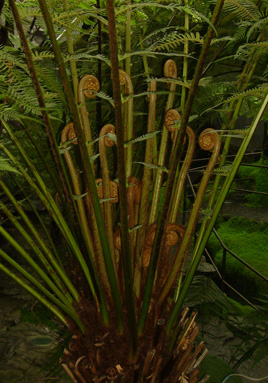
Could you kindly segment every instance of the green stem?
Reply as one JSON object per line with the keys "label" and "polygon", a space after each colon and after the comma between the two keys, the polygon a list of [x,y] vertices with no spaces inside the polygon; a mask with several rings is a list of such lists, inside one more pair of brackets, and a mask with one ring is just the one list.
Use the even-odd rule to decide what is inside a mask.
{"label": "green stem", "polygon": [[167,296],[170,290],[176,279],[178,273],[181,269],[184,260],[187,253],[197,220],[199,211],[200,210],[204,195],[205,194],[210,177],[215,166],[220,152],[220,136],[215,131],[208,134],[208,136],[212,135],[212,139],[214,142],[214,149],[209,162],[204,173],[198,189],[194,204],[187,224],[187,228],[182,241],[178,254],[176,255],[172,270],[168,277],[165,285],[162,291],[158,301],[160,308]]}
{"label": "green stem", "polygon": [[[255,49],[252,49],[252,57],[245,65],[238,82],[237,86],[237,90],[240,91],[246,90],[251,79],[253,75],[257,64],[257,60],[253,61]],[[229,108],[231,112],[228,117],[229,123],[227,124],[223,124],[222,129],[223,130],[227,129],[231,131],[235,128],[237,119],[239,115],[244,99],[240,98],[237,102],[233,100],[230,104]],[[211,194],[211,197],[208,204],[208,208],[212,207],[215,201],[216,195],[220,182],[222,178],[220,175],[217,175],[214,182]],[[224,166],[229,150],[230,145],[231,141],[231,136],[227,136],[225,143],[223,148],[222,155],[219,165],[219,167]]]}
{"label": "green stem", "polygon": [[[126,47],[125,45],[126,54],[129,53],[131,53],[131,35],[132,31],[131,22],[131,7],[129,7],[126,11],[126,43],[125,41]],[[128,76],[131,77],[131,57],[127,57],[125,63],[125,71]],[[131,0],[127,0],[126,3],[127,6],[131,6],[132,1]]]}
{"label": "green stem", "polygon": [[[108,133],[115,133],[115,129],[113,125],[107,124],[101,129],[100,133],[100,137],[103,137],[99,141],[99,148],[101,168],[103,197],[104,199],[108,199],[112,197],[111,192],[109,171],[106,150],[107,137],[104,136]],[[106,230],[108,238],[113,259],[115,271],[116,270],[115,253],[114,245],[113,226],[113,222],[111,201],[103,202],[104,221],[105,219]],[[109,140],[107,145],[110,145]],[[113,146],[113,143],[110,144]]]}
{"label": "green stem", "polygon": [[32,295],[37,299],[45,306],[68,328],[69,328],[69,324],[65,317],[64,316],[58,308],[54,306],[35,290],[19,277],[3,265],[0,262],[0,270],[1,270],[16,282],[16,283],[20,285]]}
{"label": "green stem", "polygon": [[[159,199],[160,195],[163,176],[163,171],[158,169],[157,169],[154,183],[152,201],[150,213],[149,223],[151,224],[155,222],[157,218],[158,211],[159,205]],[[162,167],[164,166],[166,154],[169,133],[165,125],[163,127],[160,146],[157,166]],[[165,113],[172,108],[174,101],[175,96],[176,84],[170,82],[170,87],[169,92],[170,90],[165,108]],[[175,69],[172,78],[177,79],[177,69],[174,61],[173,63]],[[166,65],[173,65],[168,62],[172,60],[168,60]],[[165,72],[165,77],[171,77],[166,74]]]}
{"label": "green stem", "polygon": [[[133,103],[134,105],[133,92],[134,94],[133,85],[131,79],[126,72],[125,72],[121,70],[119,72],[121,76],[121,78],[123,78],[125,82],[125,86],[127,90],[127,96],[130,96],[128,100],[124,103],[124,128],[125,126],[124,133],[124,140],[127,142],[132,140],[133,138]],[[126,168],[126,179],[128,180],[132,173],[132,145],[128,145],[126,149],[125,148]]]}
{"label": "green stem", "polygon": [[206,245],[221,209],[227,195],[231,186],[237,171],[242,161],[244,155],[246,151],[251,139],[255,131],[268,104],[268,94],[264,100],[262,105],[253,123],[247,136],[243,141],[241,145],[234,161],[232,169],[230,175],[226,179],[218,199],[215,205],[212,217],[205,232],[196,255],[195,260],[191,268],[188,273],[183,285],[179,298],[176,303],[174,307],[168,322],[166,331],[168,336],[169,336],[172,330],[173,326],[176,321],[190,286]]}
{"label": "green stem", "polygon": [[[78,100],[80,107],[80,112],[83,129],[86,142],[90,142],[92,141],[92,137],[90,123],[89,116],[86,105],[85,89],[87,82],[88,81],[89,81],[92,76],[90,75],[85,75],[80,81],[78,87]],[[87,146],[88,153],[89,157],[93,155],[93,148],[92,144]]]}
{"label": "green stem", "polygon": [[[42,116],[52,152],[56,165],[57,169],[63,188],[65,196],[73,219],[69,221],[76,223],[77,222],[72,199],[71,194],[71,190],[70,185],[66,176],[64,167],[63,162],[58,150],[56,138],[54,132],[49,116],[46,110],[46,106],[42,89],[39,82],[34,63],[31,50],[30,50],[23,28],[21,20],[16,4],[15,0],[9,0],[9,3],[16,25],[21,42],[25,55],[30,74],[36,94],[39,105],[41,109]],[[68,208],[67,211],[68,214]]]}
{"label": "green stem", "polygon": [[124,132],[122,120],[121,97],[120,91],[119,72],[116,37],[115,17],[113,0],[106,0],[108,20],[108,29],[110,50],[113,90],[113,94],[115,106],[115,116],[117,140],[117,165],[119,184],[119,198],[121,244],[123,264],[125,289],[127,310],[131,343],[131,357],[135,359],[138,348],[137,331],[135,309],[132,274],[131,259],[131,254],[129,242],[128,221],[127,196],[126,183],[126,177],[124,145]]}
{"label": "green stem", "polygon": [[[95,263],[95,257],[92,238],[88,223],[87,216],[85,208],[83,199],[80,197],[77,201],[77,205],[83,232],[85,237],[85,240],[91,253],[92,257]],[[78,173],[72,160],[71,154],[69,150],[64,153],[64,156],[69,172],[73,186],[74,195],[79,196],[82,194]],[[70,132],[73,128],[72,124],[68,124],[63,128],[61,135],[61,145],[68,141],[68,136]],[[64,144],[62,148],[65,148]]]}
{"label": "green stem", "polygon": [[[58,307],[62,310],[74,320],[77,324],[83,333],[84,329],[82,324],[78,318],[76,313],[72,306],[68,307],[65,305],[60,301],[52,294],[40,283],[29,273],[10,257],[4,251],[0,249],[0,256],[6,261],[10,264],[32,284],[38,289]],[[0,265],[1,267],[1,262]]]}
{"label": "green stem", "polygon": [[[31,257],[18,243],[3,227],[4,226],[0,226],[0,233],[18,253],[22,256],[39,275],[50,288],[59,298],[65,305],[70,307],[70,303],[67,299],[66,297],[57,287],[42,269]],[[47,269],[51,274],[53,271],[49,265],[46,265]]]}
{"label": "green stem", "polygon": [[[32,240],[9,210],[5,206],[0,200],[0,205],[7,215],[30,245],[42,262],[49,272],[50,269],[51,275],[55,277],[54,281],[57,283],[59,288],[62,288],[62,283],[58,279],[58,274],[61,279],[72,295],[77,302],[79,299],[79,295],[75,288],[69,279],[64,271],[55,259],[53,255],[43,241],[36,229],[23,210],[4,183],[0,179],[0,186],[5,193],[8,197],[28,227],[33,236],[45,254],[41,253]],[[47,261],[47,258],[57,273],[52,269]]]}
{"label": "green stem", "polygon": [[[146,55],[143,55],[142,58],[143,59],[144,73],[148,80],[150,77],[150,71],[148,63],[148,60]],[[143,35],[141,30],[139,38],[140,42],[141,49],[142,51],[144,50],[143,39]]]}
{"label": "green stem", "polygon": [[[166,218],[168,213],[170,200],[172,193],[173,185],[178,165],[182,154],[183,142],[192,106],[203,69],[210,44],[214,31],[213,27],[209,25],[195,70],[193,78],[187,99],[181,123],[181,127],[171,160],[171,167],[169,171],[168,179],[166,185],[163,206],[159,215],[158,222],[148,271],[145,290],[143,303],[141,311],[138,329],[140,334],[143,332],[144,327],[148,312],[153,287],[159,252],[161,249],[162,235],[165,231]],[[225,0],[217,0],[216,6],[215,6],[211,21],[212,25],[215,26],[218,20],[224,1]]]}
{"label": "green stem", "polygon": [[188,142],[188,146],[186,155],[181,169],[180,170],[177,181],[172,198],[172,203],[171,201],[170,207],[169,220],[168,218],[169,223],[176,223],[176,221],[178,213],[183,192],[185,183],[185,180],[187,176],[188,170],[191,164],[194,152],[195,146],[195,136],[191,128],[187,127]]}
{"label": "green stem", "polygon": [[[188,57],[187,57],[189,53],[189,43],[187,39],[184,43],[184,53],[185,55],[183,59],[183,75],[182,73],[183,82],[185,83],[187,82],[188,74]],[[182,87],[181,94],[181,99],[180,110],[183,111],[185,106],[186,98],[186,87]],[[186,11],[185,13],[184,32],[187,33],[189,32],[189,15]],[[188,0],[184,0],[185,6],[188,6],[189,1]]]}
{"label": "green stem", "polygon": [[105,260],[106,268],[109,280],[119,327],[123,328],[123,314],[118,285],[117,283],[110,250],[101,209],[97,192],[93,170],[89,158],[78,111],[70,85],[63,58],[58,45],[51,17],[45,0],[38,0],[51,42],[57,64],[62,81],[75,129],[82,161],[83,173],[88,191],[90,191],[93,206],[93,210],[95,215],[99,230],[98,231],[102,247]]}
{"label": "green stem", "polygon": [[[38,221],[42,228],[46,236],[53,253],[55,256],[59,264],[62,268],[63,270],[63,266],[62,261],[53,241],[49,232],[44,222],[28,195],[27,195],[25,190],[19,182],[11,175],[10,175],[12,179],[13,184],[17,186],[22,194],[24,195],[28,202],[31,210],[35,215],[37,217]],[[18,203],[14,204],[13,202],[13,206],[17,207],[17,206],[23,210],[20,204]],[[9,194],[13,197],[11,193]],[[17,210],[19,214],[21,213]]]}
{"label": "green stem", "polygon": [[[37,174],[38,178],[38,182],[39,186],[34,183],[31,178],[22,166],[19,165],[17,161],[9,151],[4,146],[0,144],[0,148],[2,148],[6,154],[16,166],[26,180],[38,196],[43,203],[47,210],[58,226],[77,259],[84,273],[88,283],[93,296],[96,298],[95,290],[91,276],[87,265],[81,252],[79,247],[67,225],[67,224],[57,206],[55,202],[51,196],[39,175]],[[104,313],[106,308],[105,302],[101,302],[101,308],[103,304]],[[94,265],[92,262],[92,258],[90,257],[91,264],[94,270]],[[32,169],[30,170],[35,171],[34,167],[30,164]],[[95,280],[98,281],[98,279]]]}
{"label": "green stem", "polygon": [[[140,297],[141,273],[142,265],[142,250],[146,233],[147,233],[149,216],[148,218],[148,207],[150,191],[151,182],[152,170],[145,166],[143,175],[142,184],[141,199],[139,217],[139,225],[142,225],[141,229],[139,229],[138,233],[136,249],[136,257],[134,279],[134,288],[137,299]],[[151,81],[149,85],[149,91],[151,92],[149,98],[149,108],[147,128],[147,133],[151,133],[155,130],[156,108],[156,81]],[[145,163],[151,164],[153,160],[153,153],[154,137],[146,141],[145,158]]]}
{"label": "green stem", "polygon": [[[71,77],[72,75],[73,90],[76,102],[77,102],[78,98],[77,91],[78,93],[78,77],[77,73],[76,62],[73,60],[70,61]],[[67,46],[69,55],[73,55],[74,53],[74,47],[70,29],[70,20],[67,20],[66,30],[66,34]],[[66,13],[68,10],[68,0],[63,0],[63,9]]]}

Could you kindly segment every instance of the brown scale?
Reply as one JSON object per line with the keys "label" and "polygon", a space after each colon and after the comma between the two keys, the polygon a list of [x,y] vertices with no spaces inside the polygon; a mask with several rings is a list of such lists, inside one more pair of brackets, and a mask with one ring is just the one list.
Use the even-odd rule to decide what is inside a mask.
{"label": "brown scale", "polygon": [[[157,292],[161,289],[164,284],[170,268],[172,267],[172,261],[170,258],[170,249],[177,245],[179,241],[181,241],[185,233],[185,229],[181,225],[169,224],[167,226],[163,249],[159,263],[159,268],[157,269],[161,271],[157,277],[157,281],[155,284],[153,296],[155,297]],[[143,271],[144,277],[146,276],[150,261],[156,229],[156,224],[152,224],[149,229],[144,248],[142,256],[143,266]]]}
{"label": "brown scale", "polygon": [[[110,181],[110,199],[111,197],[110,203],[118,203],[118,187],[116,182],[112,181]],[[96,179],[97,191],[99,198],[102,199],[104,198],[103,193],[102,179],[101,178],[97,178],[99,179]]]}
{"label": "brown scale", "polygon": [[[78,335],[73,336],[69,345],[69,350],[65,350],[61,364],[73,383],[106,383],[110,382],[119,383],[128,383],[133,381],[134,371],[138,366],[142,366],[140,373],[136,378],[135,383],[158,383],[162,373],[165,372],[165,379],[160,383],[172,383],[176,382],[187,383],[195,383],[199,370],[199,366],[207,351],[204,347],[204,342],[201,343],[194,348],[194,342],[198,333],[198,328],[195,322],[196,312],[188,316],[189,309],[185,308],[182,312],[178,322],[180,329],[178,336],[178,340],[173,353],[167,352],[168,343],[165,334],[165,326],[161,326],[161,332],[154,347],[144,339],[144,343],[148,351],[143,354],[147,356],[143,359],[139,359],[136,363],[128,363],[125,358],[126,349],[124,349],[127,339],[120,336],[112,331],[108,331],[101,335],[89,336],[88,353],[83,347],[77,352],[77,347],[82,338]],[[97,329],[91,331],[99,332]]]}

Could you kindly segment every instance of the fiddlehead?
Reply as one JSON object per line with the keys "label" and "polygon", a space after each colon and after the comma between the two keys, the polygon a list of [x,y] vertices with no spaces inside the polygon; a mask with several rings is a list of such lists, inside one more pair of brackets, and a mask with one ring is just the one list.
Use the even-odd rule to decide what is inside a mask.
{"label": "fiddlehead", "polygon": [[101,167],[102,177],[102,194],[104,199],[109,201],[104,202],[103,208],[104,218],[106,229],[111,250],[114,262],[115,262],[114,257],[113,226],[112,211],[111,202],[107,199],[113,198],[111,195],[111,191],[115,197],[118,202],[117,187],[116,183],[110,181],[108,164],[106,152],[106,147],[112,147],[115,143],[106,135],[109,133],[115,134],[115,129],[113,125],[107,123],[101,130],[100,135],[99,146]]}
{"label": "fiddlehead", "polygon": [[[100,85],[98,80],[95,76],[91,75],[86,75],[79,81],[78,92],[78,100],[79,104],[81,104],[80,108],[80,112],[85,139],[88,142],[92,141],[91,129],[90,128],[90,123],[86,106],[86,102],[85,98],[91,98],[89,99],[95,98],[95,93],[100,90]],[[93,155],[93,149],[91,145],[88,145],[88,152],[89,156]]]}
{"label": "fiddlehead", "polygon": [[[154,189],[150,214],[149,223],[152,223],[156,221],[157,214],[157,210],[159,205],[159,199],[162,181],[163,175],[163,170],[157,170],[156,175],[154,186]],[[161,140],[159,152],[158,163],[157,165],[160,167],[164,166],[165,161],[167,144],[168,140],[168,131],[164,125]],[[177,68],[176,63],[172,60],[167,60],[164,66],[164,73],[165,77],[170,78],[177,78]],[[176,87],[176,84],[170,82],[169,87],[170,93],[169,93],[165,109],[166,113],[170,108],[171,109],[173,105]]]}
{"label": "fiddlehead", "polygon": [[160,306],[162,305],[164,300],[169,292],[179,272],[181,271],[182,265],[186,256],[195,226],[197,221],[198,215],[209,180],[212,172],[216,164],[220,151],[220,137],[218,133],[212,129],[207,129],[202,132],[199,138],[199,143],[202,149],[207,150],[213,150],[209,163],[204,173],[198,189],[198,190],[193,208],[191,212],[186,231],[181,245],[175,257],[173,269],[168,277],[162,292],[160,296],[158,301]]}

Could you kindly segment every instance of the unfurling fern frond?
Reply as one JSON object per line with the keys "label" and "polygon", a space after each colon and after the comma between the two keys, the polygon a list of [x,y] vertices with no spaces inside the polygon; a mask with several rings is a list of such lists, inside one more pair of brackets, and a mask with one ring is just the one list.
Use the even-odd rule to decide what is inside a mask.
{"label": "unfurling fern frond", "polygon": [[151,50],[154,51],[165,50],[169,51],[178,47],[178,46],[187,42],[192,42],[196,43],[203,44],[203,37],[200,36],[199,32],[193,33],[177,34],[177,32],[174,32],[152,45]]}

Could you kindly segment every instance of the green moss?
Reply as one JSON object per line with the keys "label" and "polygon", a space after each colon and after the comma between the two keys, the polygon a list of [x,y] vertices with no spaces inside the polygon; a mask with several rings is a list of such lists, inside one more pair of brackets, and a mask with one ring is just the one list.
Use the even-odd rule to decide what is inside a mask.
{"label": "green moss", "polygon": [[[221,223],[217,230],[221,238],[228,249],[232,251],[266,277],[268,277],[267,246],[268,240],[268,228],[266,224],[256,222],[242,218],[233,217],[229,220]],[[233,257],[227,253],[226,266],[226,279],[241,292],[249,296],[255,297],[259,294],[264,293],[268,293],[268,283],[263,280]],[[222,266],[222,257],[223,251],[215,235],[212,234],[209,241],[209,248],[215,259],[217,265],[221,270]]]}

